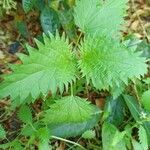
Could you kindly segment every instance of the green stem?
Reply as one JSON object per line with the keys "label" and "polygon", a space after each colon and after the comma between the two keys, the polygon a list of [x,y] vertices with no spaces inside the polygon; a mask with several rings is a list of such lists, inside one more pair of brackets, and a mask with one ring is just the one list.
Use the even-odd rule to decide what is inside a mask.
{"label": "green stem", "polygon": [[74,96],[73,84],[71,84],[71,96]]}

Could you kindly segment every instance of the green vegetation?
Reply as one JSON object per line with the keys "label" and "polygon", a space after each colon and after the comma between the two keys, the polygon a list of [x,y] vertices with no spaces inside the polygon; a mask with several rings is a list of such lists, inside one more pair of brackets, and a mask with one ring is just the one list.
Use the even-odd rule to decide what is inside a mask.
{"label": "green vegetation", "polygon": [[[138,50],[140,45],[134,43],[135,39],[128,37],[123,37],[121,30],[124,30],[125,21],[124,17],[127,16],[128,0],[75,0],[77,1],[69,0],[54,1],[48,0],[22,0],[22,6],[26,15],[31,11],[38,12],[41,24],[43,30],[43,34],[34,39],[32,46],[25,44],[23,53],[17,54],[20,61],[16,64],[10,64],[9,67],[12,73],[3,74],[0,86],[0,97],[2,101],[10,101],[10,105],[7,109],[6,113],[11,113],[15,112],[20,125],[20,126],[14,139],[8,140],[9,132],[2,121],[0,125],[0,139],[1,143],[0,148],[5,149],[9,148],[13,150],[32,149],[47,150],[52,149],[56,149],[53,140],[59,140],[65,142],[67,150],[76,149],[113,150],[147,150],[150,145],[150,88],[149,90],[150,79],[148,76],[149,59],[142,55],[142,49]],[[28,37],[28,32],[23,21],[22,25],[19,23],[18,29],[25,42]],[[8,6],[4,8],[4,0],[2,4],[4,11],[8,11],[11,7],[11,4],[14,9],[14,1],[7,1]],[[93,102],[92,96],[93,92],[96,95]],[[81,140],[85,141],[86,145],[82,145]],[[38,107],[38,113],[33,105]]]}

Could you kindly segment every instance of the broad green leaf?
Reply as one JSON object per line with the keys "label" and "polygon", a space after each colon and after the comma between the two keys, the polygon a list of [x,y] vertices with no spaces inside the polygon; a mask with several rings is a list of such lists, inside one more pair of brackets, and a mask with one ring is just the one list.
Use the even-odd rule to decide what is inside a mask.
{"label": "broad green leaf", "polygon": [[34,4],[34,0],[22,0],[22,3],[24,11],[27,13],[33,8]]}
{"label": "broad green leaf", "polygon": [[40,18],[41,24],[42,27],[44,32],[45,32],[47,35],[49,31],[50,32],[54,34],[59,27],[59,19],[57,13],[52,8],[46,7],[42,10]]}
{"label": "broad green leaf", "polygon": [[0,123],[0,139],[2,139],[6,137],[6,133],[4,129]]}
{"label": "broad green leaf", "polygon": [[92,34],[98,33],[96,34],[100,35],[104,33],[107,35],[116,35],[122,29],[122,25],[124,21],[124,17],[126,14],[127,4],[128,0],[105,0],[107,1],[99,0],[77,0],[76,3],[76,7],[74,8],[74,12],[75,22],[77,26],[79,26],[83,33]]}
{"label": "broad green leaf", "polygon": [[99,114],[97,114],[95,115],[91,118],[83,122],[77,123],[69,123],[53,124],[49,125],[48,127],[50,131],[51,135],[52,135],[64,138],[72,137],[76,137],[76,136],[80,135],[86,131],[92,128],[98,123],[99,119],[100,119]]}
{"label": "broad green leaf", "polygon": [[121,124],[123,122],[124,118],[124,113],[125,107],[124,102],[122,98],[123,97],[116,98],[118,99],[113,99],[112,97],[108,97],[106,101],[104,112],[108,112],[109,114],[108,119],[107,117],[108,122],[109,122],[117,126]]}
{"label": "broad green leaf", "polygon": [[33,101],[39,97],[41,95],[47,95],[51,90],[52,94],[55,94],[58,88],[61,93],[63,93],[64,89],[68,90],[68,84],[71,83],[76,80],[76,68],[77,70],[76,63],[72,49],[72,48],[68,41],[65,37],[64,34],[61,38],[58,34],[54,37],[51,33],[50,36],[51,37],[47,37],[44,33],[43,37],[44,43],[41,42],[37,40],[35,40],[38,48],[38,50],[28,46],[27,47],[29,54],[29,56],[23,54],[19,56],[23,63],[24,64],[16,65],[12,65],[11,68],[13,71],[13,73],[4,76],[4,80],[0,85],[0,97],[5,97],[10,95],[11,98],[14,99],[18,98],[20,101],[20,103],[23,103],[29,96],[32,97]]}
{"label": "broad green leaf", "polygon": [[145,92],[144,92],[142,96],[141,103],[142,101],[142,104],[146,110],[150,111],[150,90],[149,90]]}
{"label": "broad green leaf", "polygon": [[19,108],[18,116],[20,120],[24,123],[28,124],[32,123],[32,114],[30,108],[26,105],[22,105],[24,106],[21,106],[20,110]]}
{"label": "broad green leaf", "polygon": [[140,125],[138,134],[140,143],[141,143],[141,145],[143,148],[143,150],[148,150],[148,141],[147,137],[148,139],[146,131],[142,125]]}
{"label": "broad green leaf", "polygon": [[91,104],[85,99],[80,98],[80,97],[69,96],[67,97],[63,97],[62,99],[54,101],[56,102],[49,107],[51,108],[47,110],[44,116],[44,121],[47,123],[77,123],[82,122],[87,120],[93,116],[98,113],[100,113],[100,110],[95,106]]}
{"label": "broad green leaf", "polygon": [[80,50],[81,55],[80,58],[79,65],[81,69],[81,71],[86,78],[89,84],[90,80],[97,89],[100,89],[109,90],[110,88],[115,90],[123,86],[128,84],[128,79],[132,80],[136,77],[139,78],[144,75],[147,71],[146,59],[142,57],[140,57],[140,53],[134,52],[133,50],[129,49],[125,46],[110,38],[104,37],[106,36],[97,37],[93,36],[95,37],[88,37],[81,43]]}
{"label": "broad green leaf", "polygon": [[113,125],[109,123],[105,122],[103,125],[102,130],[102,138],[103,150],[126,150],[126,148],[125,143],[123,138],[124,134],[123,134],[117,130],[117,128]]}
{"label": "broad green leaf", "polygon": [[85,131],[82,135],[82,138],[87,139],[94,139],[96,135],[94,130],[89,130]]}

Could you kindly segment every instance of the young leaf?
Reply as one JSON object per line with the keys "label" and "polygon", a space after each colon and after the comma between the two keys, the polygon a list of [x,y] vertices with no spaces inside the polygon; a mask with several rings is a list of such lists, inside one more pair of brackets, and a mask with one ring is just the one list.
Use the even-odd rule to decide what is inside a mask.
{"label": "young leaf", "polygon": [[25,13],[27,13],[33,8],[34,4],[34,0],[22,0],[23,10],[24,8]]}
{"label": "young leaf", "polygon": [[76,25],[79,26],[82,31],[83,32],[89,34],[94,34],[96,33],[100,35],[103,33],[104,33],[107,35],[111,35],[115,34],[115,35],[119,32],[124,21],[123,17],[126,15],[127,4],[128,0],[105,0],[107,1],[99,0],[77,0],[74,14],[75,20]]}
{"label": "young leaf", "polygon": [[4,77],[5,81],[1,83],[0,88],[0,97],[5,97],[11,95],[9,96],[13,99],[19,97],[21,102],[25,101],[27,97],[31,96],[34,100],[40,96],[40,94],[47,95],[51,89],[52,94],[56,93],[58,87],[61,93],[63,92],[65,87],[66,87],[66,91],[68,88],[68,84],[71,83],[76,80],[76,62],[74,58],[73,54],[71,50],[71,45],[69,45],[68,40],[66,40],[64,36],[60,37],[58,34],[54,38],[50,33],[50,38],[45,35],[43,35],[44,43],[39,42],[41,41],[35,40],[37,44],[39,50],[37,50],[29,46],[27,46],[28,51],[30,56],[24,55],[20,55],[20,59],[22,60],[23,64],[19,65],[13,65],[11,68],[14,72]]}
{"label": "young leaf", "polygon": [[56,12],[52,8],[46,7],[42,10],[42,12],[40,18],[42,27],[45,33],[48,34],[48,32],[50,32],[54,34],[56,32],[56,28],[57,30],[59,26],[59,19]]}
{"label": "young leaf", "polygon": [[37,133],[36,137],[37,136],[39,140],[39,150],[47,150],[51,149],[51,146],[49,144],[49,140],[50,136],[49,131],[45,126],[44,128],[40,128],[37,132],[36,135]]}
{"label": "young leaf", "polygon": [[148,150],[148,142],[147,137],[148,139],[146,131],[142,125],[140,125],[138,135],[139,135],[139,139],[142,147],[143,147],[143,150]]}
{"label": "young leaf", "polygon": [[144,92],[142,96],[142,100],[141,101],[143,105],[146,110],[150,111],[150,90],[149,90],[145,92]]}
{"label": "young leaf", "polygon": [[94,139],[96,135],[95,136],[95,131],[91,130],[88,130],[82,134],[82,138],[87,139]]}
{"label": "young leaf", "polygon": [[30,109],[27,105],[23,105],[19,110],[18,115],[19,119],[24,123],[28,124],[32,123],[32,114]]}
{"label": "young leaf", "polygon": [[89,104],[91,103],[89,102],[84,99],[82,99],[79,97],[67,96],[69,97],[63,97],[62,99],[58,100],[53,104],[52,104],[50,109],[46,111],[45,115],[44,116],[44,121],[48,123],[76,123],[85,121],[90,118],[96,113],[100,113],[100,110],[97,110],[97,107],[93,105]]}
{"label": "young leaf", "polygon": [[109,123],[105,122],[103,125],[102,130],[102,136],[103,150],[118,150],[123,149],[121,150],[126,150],[125,141],[124,143],[123,136],[124,134],[118,131],[116,127],[113,125]]}
{"label": "young leaf", "polygon": [[0,123],[0,139],[2,139],[6,137],[6,133],[4,129]]}
{"label": "young leaf", "polygon": [[134,52],[123,45],[110,38],[107,38],[103,36],[101,37],[89,37],[85,39],[82,43],[80,47],[81,56],[80,58],[79,65],[83,74],[86,78],[88,82],[92,81],[93,85],[98,89],[104,89],[109,90],[109,87],[114,88],[119,88],[123,86],[124,84],[128,85],[128,79],[134,79],[135,77],[140,78],[140,76],[145,74],[147,71],[147,66],[145,62],[145,58],[141,57],[140,58],[140,53],[136,52]]}
{"label": "young leaf", "polygon": [[40,141],[39,144],[39,150],[52,150],[52,148],[49,144],[49,141]]}

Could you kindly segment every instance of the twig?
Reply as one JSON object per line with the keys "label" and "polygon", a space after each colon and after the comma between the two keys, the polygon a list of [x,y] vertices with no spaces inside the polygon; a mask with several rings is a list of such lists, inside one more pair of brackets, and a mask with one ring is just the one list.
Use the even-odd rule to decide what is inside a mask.
{"label": "twig", "polygon": [[141,19],[138,13],[137,14],[137,9],[136,9],[134,0],[131,0],[133,10],[134,10],[138,20],[139,20],[140,25],[143,31],[144,36],[147,38],[148,42],[150,42],[150,40],[145,28]]}
{"label": "twig", "polygon": [[77,146],[84,150],[86,150],[83,146],[79,144],[69,140],[65,139],[55,136],[51,136],[52,138],[66,142]]}

